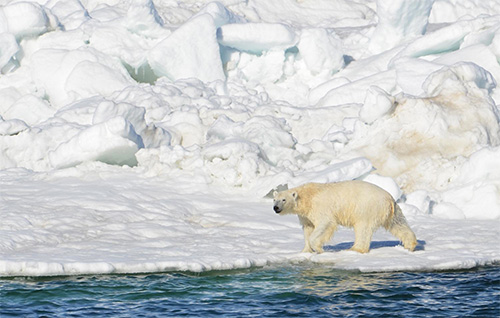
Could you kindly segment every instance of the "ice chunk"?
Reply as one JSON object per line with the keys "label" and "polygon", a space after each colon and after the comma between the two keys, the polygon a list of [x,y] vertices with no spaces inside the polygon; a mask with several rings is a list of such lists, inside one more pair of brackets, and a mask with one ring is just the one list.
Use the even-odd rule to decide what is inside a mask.
{"label": "ice chunk", "polygon": [[56,16],[58,21],[64,29],[66,31],[77,29],[79,27],[86,21],[90,19],[89,14],[83,5],[81,1],[77,0],[68,0],[62,1],[52,0],[47,2],[45,6]]}
{"label": "ice chunk", "polygon": [[158,13],[152,0],[135,0],[130,3],[125,20],[125,24],[128,30],[135,33],[147,36],[154,36],[157,31],[159,30],[161,34],[161,29],[164,23],[163,20]]}
{"label": "ice chunk", "polygon": [[338,77],[331,80],[322,83],[316,87],[312,88],[309,92],[308,99],[310,104],[315,104],[322,98],[330,91],[337,88],[347,84],[351,82],[347,78],[343,77]]}
{"label": "ice chunk", "polygon": [[253,54],[242,52],[238,61],[237,70],[239,76],[247,81],[252,85],[256,85],[260,83],[274,83],[282,77],[284,73],[283,68],[285,61],[285,55],[283,51],[277,50],[270,50],[272,51],[267,51],[258,56]]}
{"label": "ice chunk", "polygon": [[152,125],[148,126],[144,118],[146,110],[142,107],[137,107],[127,103],[116,103],[109,101],[104,101],[99,104],[96,109],[93,118],[93,125],[98,124],[113,119],[111,118],[120,117],[125,119],[132,124],[135,132],[141,137],[145,147],[158,147],[162,145],[166,146],[170,144],[171,137],[170,134],[161,128]]}
{"label": "ice chunk", "polygon": [[497,59],[498,60],[500,64],[500,29],[498,29],[495,34],[494,38],[492,40],[491,46],[490,46],[492,51],[495,55]]}
{"label": "ice chunk", "polygon": [[398,48],[362,59],[353,61],[339,72],[330,80],[323,83],[312,89],[309,95],[310,102],[319,106],[348,104],[349,103],[356,103],[363,104],[365,97],[365,91],[375,83],[379,87],[392,94],[396,94],[396,75],[390,64],[390,63],[401,49]]}
{"label": "ice chunk", "polygon": [[144,119],[145,109],[141,107],[137,107],[133,105],[126,103],[121,103],[117,104],[111,101],[102,101],[97,107],[94,114],[93,119],[93,124],[99,124],[107,121],[115,117],[121,117],[125,119],[132,124],[135,132],[139,134],[146,129],[146,123]]}
{"label": "ice chunk", "polygon": [[231,139],[208,146],[202,152],[204,160],[204,169],[212,176],[214,180],[229,185],[239,187],[253,183],[258,176],[265,175],[268,170],[268,166],[265,161],[266,157],[257,144],[241,139]]}
{"label": "ice chunk", "polygon": [[20,49],[18,44],[13,34],[9,33],[0,33],[0,70],[3,74],[7,73],[17,66],[17,62],[15,61],[16,55]]}
{"label": "ice chunk", "polygon": [[17,134],[29,128],[29,127],[24,121],[17,119],[3,120],[0,115],[0,136],[16,135]]}
{"label": "ice chunk", "polygon": [[460,48],[467,48],[465,47],[481,44],[488,46],[492,43],[493,39],[500,30],[500,23],[497,19],[489,17],[491,18],[484,19],[484,24],[483,28],[476,30],[465,36]]}
{"label": "ice chunk", "polygon": [[424,0],[420,1],[408,0],[394,0],[390,1],[384,0],[377,0],[377,9],[378,23],[369,45],[369,49],[374,53],[379,53],[392,48],[405,41],[408,41],[420,35],[424,34],[427,26],[429,17],[434,0]]}
{"label": "ice chunk", "polygon": [[143,145],[142,139],[136,133],[130,123],[123,118],[119,117],[114,118],[100,124],[94,125],[84,130],[66,142],[62,143],[53,151],[49,153],[49,157],[51,165],[56,168],[61,168],[74,166],[86,161],[101,161],[110,164],[135,166],[137,162],[135,154]]}
{"label": "ice chunk", "polygon": [[396,77],[398,86],[402,89],[405,94],[416,96],[425,96],[422,86],[423,84],[430,74],[442,68],[442,65],[419,58],[402,57],[393,61],[393,66],[396,70]]}
{"label": "ice chunk", "polygon": [[9,86],[0,89],[0,100],[2,101],[0,104],[0,114],[2,114],[6,112],[16,101],[23,97],[24,94],[14,87],[9,85]]}
{"label": "ice chunk", "polygon": [[31,94],[28,94],[18,99],[15,103],[14,102],[11,106],[4,114],[5,118],[14,119],[20,119],[30,125],[38,124],[48,119],[54,115],[55,110],[48,105],[47,102]]}
{"label": "ice chunk", "polygon": [[[32,2],[17,2],[1,7],[0,8],[0,25],[7,25],[7,31],[13,34],[18,39],[28,36],[36,36],[48,31],[50,27],[50,20],[46,13],[40,5]],[[3,19],[6,23],[2,22]]]}
{"label": "ice chunk", "polygon": [[206,128],[203,124],[198,113],[194,111],[176,111],[171,113],[161,125],[163,127],[172,133],[172,144],[179,144],[185,147],[202,144],[206,142],[205,133],[206,135]]}
{"label": "ice chunk", "polygon": [[208,14],[211,15],[217,28],[221,27],[223,25],[230,23],[245,23],[246,21],[245,19],[235,14],[231,11],[226,8],[222,3],[217,1],[209,3],[200,10],[196,15]]}
{"label": "ice chunk", "polygon": [[429,195],[427,191],[423,190],[418,190],[413,192],[406,195],[405,205],[406,204],[411,205],[415,207],[422,213],[427,214],[429,213],[429,209],[431,205],[431,200]]}
{"label": "ice chunk", "polygon": [[392,94],[396,89],[396,74],[395,70],[388,70],[351,82],[342,85],[329,91],[317,102],[316,106],[320,107],[346,104],[351,103],[356,103],[363,104],[366,98],[366,94],[369,88],[375,83],[383,90]]}
{"label": "ice chunk", "polygon": [[342,27],[364,26],[373,22],[375,17],[373,1],[367,2],[356,2],[343,0],[313,1],[298,0],[300,1],[278,0],[271,1],[265,0],[254,0],[243,3],[245,5],[235,5],[242,2],[224,1],[224,3],[231,3],[231,10],[237,10],[249,20],[254,21],[285,22],[297,26],[303,26],[307,27],[318,26],[327,28]]}
{"label": "ice chunk", "polygon": [[165,76],[172,80],[176,80],[184,78],[196,78],[205,82],[210,82],[218,80],[225,80],[219,49],[216,36],[216,27],[212,16],[208,14],[204,14],[192,18],[176,30],[168,37],[157,45],[149,52],[148,59],[150,65],[154,72],[158,76]]}
{"label": "ice chunk", "polygon": [[473,32],[477,32],[491,26],[497,20],[482,18],[462,20],[441,28],[416,39],[407,45],[399,54],[399,56],[404,56],[417,57],[446,52],[454,51],[460,48],[466,36]]}
{"label": "ice chunk", "polygon": [[500,14],[500,3],[496,1],[487,1],[465,0],[436,0],[433,6],[429,19],[430,23],[452,23],[464,17],[476,17],[482,15],[496,15]]}
{"label": "ice chunk", "polygon": [[284,50],[293,46],[297,43],[298,38],[292,29],[282,24],[260,23],[245,23],[243,24],[227,24],[220,27],[217,32],[217,37],[220,44],[229,47],[242,51],[245,51],[257,54],[273,49],[278,50]]}
{"label": "ice chunk", "polygon": [[261,155],[265,158],[270,160],[275,163],[283,157],[283,152],[286,152],[295,146],[296,142],[292,135],[287,131],[289,129],[284,122],[270,116],[256,116],[244,122],[235,122],[225,116],[221,116],[210,128],[207,133],[207,138],[214,140],[223,140],[230,139],[237,137],[253,142],[261,147],[263,151]]}
{"label": "ice chunk", "polygon": [[[447,65],[451,65],[462,62],[471,62],[479,66],[484,69],[483,71],[475,70],[484,74],[484,70],[488,71],[491,75],[482,74],[474,75],[471,76],[487,77],[489,78],[482,79],[490,82],[486,88],[490,93],[493,87],[494,79],[500,79],[500,66],[495,56],[489,48],[483,44],[477,44],[468,46],[459,50],[444,54],[432,62]],[[464,71],[465,72],[472,72],[470,71]]]}
{"label": "ice chunk", "polygon": [[471,155],[468,161],[465,162],[460,168],[460,173],[458,173],[456,178],[453,180],[455,184],[475,184],[478,182],[486,182],[489,180],[497,182],[500,182],[500,169],[498,169],[498,160],[500,160],[500,146],[495,147],[487,147],[480,150]]}
{"label": "ice chunk", "polygon": [[360,119],[369,124],[373,123],[374,121],[391,112],[394,106],[395,99],[390,95],[382,89],[377,86],[371,86],[366,94],[366,96],[364,104],[360,111]]}
{"label": "ice chunk", "polygon": [[374,173],[372,173],[363,178],[362,179],[362,180],[376,185],[390,193],[391,195],[394,199],[396,201],[402,196],[403,192],[399,186],[394,180],[393,178],[387,177],[382,176]]}
{"label": "ice chunk", "polygon": [[341,69],[344,65],[344,57],[341,39],[336,34],[327,32],[325,29],[315,28],[308,28],[302,30],[300,34],[300,40],[297,45],[299,52],[307,67],[314,75],[325,71],[331,74],[335,73]]}
{"label": "ice chunk", "polygon": [[34,81],[39,88],[45,91],[48,96],[50,103],[57,108],[64,106],[79,99],[99,95],[107,96],[117,90],[121,90],[134,82],[130,77],[122,64],[111,57],[91,48],[82,48],[75,50],[53,49],[41,49],[35,52],[31,58],[31,62],[32,74]]}
{"label": "ice chunk", "polygon": [[475,85],[476,88],[485,89],[489,94],[496,86],[496,82],[493,76],[483,68],[473,63],[461,62],[449,67],[445,67],[431,74],[426,80],[423,85],[424,90],[428,96],[436,96],[445,93],[445,91],[462,91],[467,90],[463,87],[466,85]]}
{"label": "ice chunk", "polygon": [[93,124],[93,117],[96,109],[99,104],[104,101],[104,97],[96,96],[77,101],[66,106],[61,108],[55,113],[54,118],[61,119],[68,123],[77,124],[83,126],[89,126]]}
{"label": "ice chunk", "polygon": [[115,66],[96,61],[83,60],[76,64],[66,79],[65,88],[69,95],[78,98],[83,98],[97,95],[108,96],[112,94],[113,92],[122,90],[127,86],[133,84],[133,82],[123,67],[113,68]]}

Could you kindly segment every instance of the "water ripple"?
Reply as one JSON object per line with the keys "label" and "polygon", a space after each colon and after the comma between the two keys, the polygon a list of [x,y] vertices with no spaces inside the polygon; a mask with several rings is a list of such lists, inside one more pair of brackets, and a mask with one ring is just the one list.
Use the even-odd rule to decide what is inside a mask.
{"label": "water ripple", "polygon": [[306,317],[316,316],[367,317],[496,317],[500,317],[500,266],[492,266],[468,271],[395,273],[361,273],[337,270],[317,265],[286,268],[272,268],[198,274],[177,273],[142,275],[121,275],[45,278],[16,278],[0,279],[0,317],[154,317],[158,316],[221,317],[281,317],[285,316]]}

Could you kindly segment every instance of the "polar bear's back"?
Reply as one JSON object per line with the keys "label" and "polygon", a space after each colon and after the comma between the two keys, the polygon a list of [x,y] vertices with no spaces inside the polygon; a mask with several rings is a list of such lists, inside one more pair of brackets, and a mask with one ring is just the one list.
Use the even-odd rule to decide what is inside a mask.
{"label": "polar bear's back", "polygon": [[388,192],[373,184],[362,181],[344,181],[346,182],[328,183],[324,184],[318,183],[309,183],[297,188],[299,194],[299,198],[305,199],[304,202],[309,204],[306,210],[312,211],[316,214],[324,214],[322,217],[334,218],[335,222],[344,226],[352,226],[362,220],[373,224],[380,225],[390,218],[394,212],[394,201],[392,197]]}

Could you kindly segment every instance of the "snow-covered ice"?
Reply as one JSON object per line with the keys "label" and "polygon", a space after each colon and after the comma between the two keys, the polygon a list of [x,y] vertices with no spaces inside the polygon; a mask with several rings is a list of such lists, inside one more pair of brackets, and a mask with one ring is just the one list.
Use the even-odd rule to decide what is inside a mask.
{"label": "snow-covered ice", "polygon": [[[392,1],[205,1],[5,0],[0,8],[0,276],[221,270],[278,264],[285,266],[309,261],[348,270],[377,271],[460,269],[500,262],[500,88],[500,6],[493,1],[464,0]],[[302,254],[303,233],[295,216],[275,216],[268,194],[275,188],[292,187],[308,182],[331,182],[361,178],[385,188],[399,203],[420,243],[415,252],[407,252],[391,235],[381,229],[375,234],[370,253],[361,255],[348,250],[355,238],[352,230],[341,228],[327,245],[323,254]]]}

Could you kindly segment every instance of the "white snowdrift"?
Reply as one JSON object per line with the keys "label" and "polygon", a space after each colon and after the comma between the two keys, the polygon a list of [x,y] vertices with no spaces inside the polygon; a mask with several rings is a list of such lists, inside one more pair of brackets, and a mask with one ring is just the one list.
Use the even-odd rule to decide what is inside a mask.
{"label": "white snowdrift", "polygon": [[353,241],[353,230],[340,230],[326,248],[326,252],[320,255],[299,253],[303,245],[302,231],[296,218],[275,215],[271,208],[272,199],[243,198],[239,196],[215,193],[199,180],[182,181],[146,178],[127,169],[111,169],[103,165],[87,165],[40,178],[25,170],[2,171],[2,198],[6,198],[0,209],[3,218],[0,227],[0,272],[2,276],[18,276],[59,275],[172,271],[199,271],[224,270],[309,261],[326,264],[341,269],[369,271],[419,270],[468,268],[500,261],[500,252],[495,243],[498,233],[498,227],[491,227],[491,222],[476,219],[462,220],[443,219],[419,211],[413,206],[402,204],[403,209],[419,240],[417,251],[413,253],[406,251],[388,232],[378,231],[374,237],[371,253],[365,255],[347,251]]}

